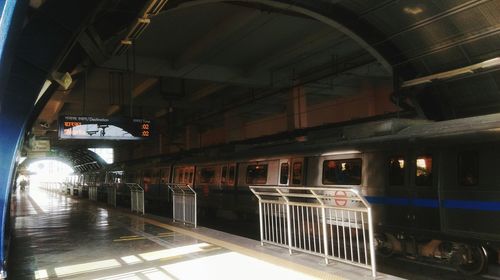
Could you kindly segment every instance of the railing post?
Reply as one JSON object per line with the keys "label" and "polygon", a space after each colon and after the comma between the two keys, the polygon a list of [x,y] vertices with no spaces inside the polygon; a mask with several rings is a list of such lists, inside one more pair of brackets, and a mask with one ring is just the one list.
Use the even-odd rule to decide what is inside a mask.
{"label": "railing post", "polygon": [[324,205],[321,206],[323,219],[322,219],[323,237],[323,242],[325,258],[325,263],[327,264],[329,263],[328,256],[328,237],[327,233],[326,216],[326,210]]}
{"label": "railing post", "polygon": [[369,236],[370,252],[371,263],[372,277],[375,278],[376,278],[376,264],[375,253],[374,242],[372,218],[372,211],[371,207],[368,207],[368,213],[367,211],[368,217]]}
{"label": "railing post", "polygon": [[292,243],[291,222],[290,207],[291,207],[289,203],[288,199],[286,200],[287,210],[287,233],[288,241],[289,253],[291,256],[292,252]]}
{"label": "railing post", "polygon": [[194,193],[194,226],[196,229],[197,225],[197,195],[195,191]]}
{"label": "railing post", "polygon": [[186,224],[186,197],[184,193],[183,196],[183,224]]}
{"label": "railing post", "polygon": [[260,240],[261,246],[265,245],[263,243],[263,218],[262,207],[262,203],[260,199],[259,200],[259,215],[260,231]]}
{"label": "railing post", "polygon": [[173,200],[172,198],[173,206],[173,220],[175,223],[176,219],[176,207],[177,209],[176,200],[176,196],[177,196],[174,190],[173,192],[173,196],[172,194]]}

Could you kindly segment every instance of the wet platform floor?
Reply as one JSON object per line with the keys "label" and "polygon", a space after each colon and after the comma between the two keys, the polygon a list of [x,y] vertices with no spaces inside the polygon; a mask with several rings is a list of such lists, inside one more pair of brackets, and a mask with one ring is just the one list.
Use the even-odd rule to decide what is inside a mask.
{"label": "wet platform floor", "polygon": [[[257,241],[204,228],[194,229],[177,225],[164,218],[131,214],[125,209],[113,209],[101,204],[32,188],[30,191],[17,192],[14,197],[13,209],[16,217],[9,261],[8,279],[99,279],[104,280],[131,279],[371,279],[369,271],[341,264],[327,265],[323,264],[321,258],[305,255],[288,255],[287,250],[272,246],[261,246]],[[395,279],[395,277],[381,274],[378,278]]]}

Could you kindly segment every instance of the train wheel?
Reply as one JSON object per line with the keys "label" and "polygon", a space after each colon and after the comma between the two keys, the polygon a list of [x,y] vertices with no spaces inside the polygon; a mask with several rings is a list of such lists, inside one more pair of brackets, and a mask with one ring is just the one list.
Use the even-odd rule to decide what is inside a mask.
{"label": "train wheel", "polygon": [[383,257],[389,257],[393,255],[394,253],[394,247],[392,243],[388,234],[382,233],[381,234],[377,234],[375,237],[377,245],[376,246],[376,253]]}
{"label": "train wheel", "polygon": [[482,272],[486,269],[488,262],[488,255],[486,251],[483,247],[479,246],[468,246],[467,255],[462,257],[466,260],[465,264],[458,265],[458,271],[466,275],[474,275],[478,274]]}

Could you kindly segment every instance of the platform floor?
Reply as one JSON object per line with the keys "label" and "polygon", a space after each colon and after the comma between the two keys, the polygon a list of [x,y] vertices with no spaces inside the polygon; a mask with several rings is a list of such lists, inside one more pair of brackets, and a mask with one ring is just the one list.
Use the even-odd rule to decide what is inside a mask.
{"label": "platform floor", "polygon": [[[144,216],[132,214],[125,209],[108,208],[106,205],[31,188],[29,191],[17,192],[14,197],[13,207],[16,218],[9,262],[8,279],[99,279],[103,280],[132,279],[318,279],[372,279],[369,271],[342,264],[325,265],[320,258],[303,254],[288,255],[287,250],[272,246],[261,246],[257,241],[205,228],[194,229],[173,223],[168,219],[149,215]],[[391,279],[398,278],[381,274],[376,278]]]}

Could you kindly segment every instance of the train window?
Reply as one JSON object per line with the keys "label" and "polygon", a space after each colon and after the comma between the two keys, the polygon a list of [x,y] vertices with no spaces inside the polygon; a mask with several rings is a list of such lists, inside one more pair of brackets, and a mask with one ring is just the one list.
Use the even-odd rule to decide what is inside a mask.
{"label": "train window", "polygon": [[214,184],[215,182],[215,168],[213,167],[205,167],[200,169],[199,174],[200,183],[207,184]]}
{"label": "train window", "polygon": [[168,183],[168,179],[169,171],[167,168],[164,168],[160,169],[160,184],[166,184]]}
{"label": "train window", "polygon": [[267,180],[267,175],[268,165],[266,164],[263,164],[259,165],[250,165],[247,167],[246,182],[248,184],[266,184]]}
{"label": "train window", "polygon": [[151,184],[154,184],[155,185],[159,184],[160,180],[160,170],[156,168],[154,169],[153,169],[152,173]]}
{"label": "train window", "polygon": [[189,173],[189,181],[185,183],[192,184],[194,177],[194,169],[192,168],[190,168]]}
{"label": "train window", "polygon": [[184,170],[180,167],[176,167],[174,171],[174,175],[173,177],[174,179],[174,183],[183,183],[184,174]]}
{"label": "train window", "polygon": [[149,187],[149,186],[151,183],[151,170],[144,170],[142,174],[142,180],[141,184],[146,192]]}
{"label": "train window", "polygon": [[227,185],[233,186],[235,183],[235,179],[236,171],[235,173],[236,168],[235,165],[233,165],[229,167],[229,172],[227,180]]}
{"label": "train window", "polygon": [[227,179],[227,166],[223,166],[221,172],[221,185],[226,185]]}
{"label": "train window", "polygon": [[287,163],[281,163],[280,172],[280,184],[284,185],[288,184],[289,170],[289,164]]}
{"label": "train window", "polygon": [[460,185],[465,186],[473,186],[478,184],[479,170],[478,156],[477,152],[467,151],[468,152],[463,152],[458,155],[458,181]]}
{"label": "train window", "polygon": [[404,157],[397,157],[399,156],[390,158],[388,163],[389,165],[389,185],[396,186],[400,186],[404,185],[405,181],[405,168],[406,166]]}
{"label": "train window", "polygon": [[302,166],[303,166],[302,162],[295,162],[294,164],[293,162],[292,175],[292,184],[295,185],[300,185],[302,182]]}
{"label": "train window", "polygon": [[361,171],[362,163],[361,159],[343,159],[341,160],[325,160],[323,163],[323,178],[322,182],[326,185],[361,185]]}
{"label": "train window", "polygon": [[416,159],[416,165],[415,184],[418,186],[432,186],[432,166],[432,156],[418,156]]}

